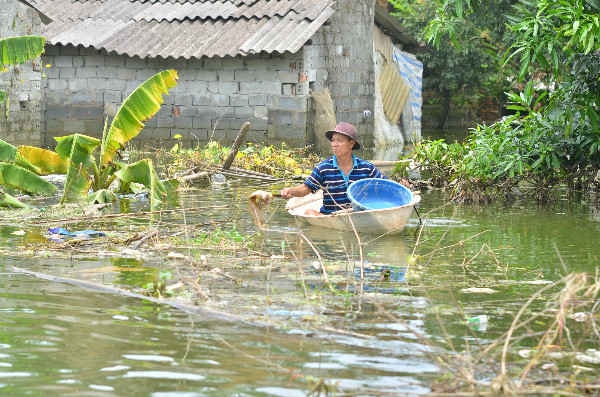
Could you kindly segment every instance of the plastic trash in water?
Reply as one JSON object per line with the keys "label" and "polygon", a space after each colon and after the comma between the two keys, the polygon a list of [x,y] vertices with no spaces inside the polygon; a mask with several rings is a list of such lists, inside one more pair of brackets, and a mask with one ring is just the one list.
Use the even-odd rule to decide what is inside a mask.
{"label": "plastic trash in water", "polygon": [[484,332],[487,330],[488,320],[488,316],[484,314],[483,315],[479,315],[467,318],[467,323],[469,327],[477,331]]}
{"label": "plastic trash in water", "polygon": [[221,185],[226,183],[227,182],[227,178],[221,173],[216,173],[211,176],[211,181],[213,185]]}
{"label": "plastic trash in water", "polygon": [[61,227],[57,227],[53,228],[49,228],[48,231],[50,235],[51,240],[59,242],[64,241],[63,237],[84,238],[82,239],[101,237],[105,236],[104,232],[93,230],[81,230],[72,232],[65,228]]}

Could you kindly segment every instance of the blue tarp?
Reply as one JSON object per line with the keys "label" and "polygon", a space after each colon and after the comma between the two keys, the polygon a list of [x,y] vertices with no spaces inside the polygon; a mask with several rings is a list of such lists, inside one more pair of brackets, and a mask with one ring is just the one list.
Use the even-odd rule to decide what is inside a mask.
{"label": "blue tarp", "polygon": [[404,130],[411,134],[417,133],[420,138],[421,132],[422,106],[422,86],[423,64],[413,55],[402,51],[393,45],[393,59],[397,66],[397,70],[401,76],[409,85],[409,96],[405,107],[403,113]]}

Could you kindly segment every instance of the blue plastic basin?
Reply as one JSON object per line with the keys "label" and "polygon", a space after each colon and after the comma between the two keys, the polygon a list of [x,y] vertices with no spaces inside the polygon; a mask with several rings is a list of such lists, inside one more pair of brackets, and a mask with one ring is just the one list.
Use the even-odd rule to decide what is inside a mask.
{"label": "blue plastic basin", "polygon": [[370,210],[396,207],[408,204],[412,201],[413,197],[411,191],[403,185],[392,180],[386,179],[367,178],[352,183],[349,187],[347,193],[350,200],[355,210]]}

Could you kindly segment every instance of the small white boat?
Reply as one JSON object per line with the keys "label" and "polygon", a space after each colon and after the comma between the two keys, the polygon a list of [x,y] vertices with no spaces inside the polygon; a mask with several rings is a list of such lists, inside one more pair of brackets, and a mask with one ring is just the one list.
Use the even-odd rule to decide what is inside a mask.
{"label": "small white boat", "polygon": [[294,197],[288,200],[286,207],[288,213],[296,218],[299,222],[317,227],[351,232],[355,229],[357,233],[376,233],[380,234],[397,233],[403,230],[413,212],[414,208],[421,200],[421,195],[413,193],[411,202],[405,205],[395,207],[379,209],[355,211],[351,208],[327,215],[307,215],[307,210],[311,210],[319,211],[322,205],[323,195],[322,189],[315,193],[302,197]]}

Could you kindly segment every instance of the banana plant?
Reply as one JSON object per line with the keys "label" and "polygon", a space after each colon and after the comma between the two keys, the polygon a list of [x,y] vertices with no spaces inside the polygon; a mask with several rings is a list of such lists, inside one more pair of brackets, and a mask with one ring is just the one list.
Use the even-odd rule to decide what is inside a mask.
{"label": "banana plant", "polygon": [[56,153],[69,164],[66,174],[66,178],[61,203],[83,201],[87,196],[91,186],[93,175],[97,173],[97,169],[93,153],[96,148],[100,145],[100,140],[96,138],[80,134],[74,134],[67,136],[54,138],[57,140]]}
{"label": "banana plant", "polygon": [[[117,160],[117,154],[124,149],[126,144],[141,132],[145,122],[158,112],[163,101],[163,96],[177,84],[178,75],[176,70],[171,69],[162,71],[151,77],[135,89],[125,100],[118,110],[109,126],[105,123],[101,140],[80,134],[54,138],[58,141],[56,151],[61,158],[69,162],[62,203],[80,201],[88,197],[88,192],[92,190],[94,200],[105,200],[114,196],[106,191],[117,178],[124,178],[130,174],[123,170],[129,166]],[[142,183],[150,192],[151,209],[159,208],[167,194],[177,186],[172,183],[166,184],[159,180],[151,162],[147,162],[142,166],[134,166],[136,177],[120,181],[123,189],[126,189],[130,182]],[[97,159],[94,153],[100,147],[100,153]]]}
{"label": "banana plant", "polygon": [[[106,191],[118,175],[128,179],[121,184],[126,188],[132,182],[141,183],[150,190],[151,208],[156,209],[176,186],[174,182],[164,184],[158,177],[151,162],[143,162],[138,165],[132,165],[130,170],[115,158],[119,151],[123,150],[126,144],[140,133],[144,126],[144,122],[156,114],[163,102],[163,96],[177,84],[178,75],[176,70],[171,69],[159,72],[137,87],[126,99],[118,110],[109,127],[105,124],[101,140],[81,134],[74,134],[57,138],[56,152],[28,146],[15,147],[0,140],[0,184],[14,189],[36,194],[54,193],[55,187],[38,176],[53,173],[66,173],[65,185],[61,203],[81,201],[87,197],[90,190],[94,191],[94,198],[106,200],[115,196]],[[19,64],[38,56],[44,51],[45,39],[40,36],[19,36],[0,40],[0,70],[4,70],[5,66]],[[0,205],[22,206],[17,199],[0,190]],[[0,90],[0,104],[6,99],[6,93]],[[101,151],[97,160],[93,153],[99,146]]]}
{"label": "banana plant", "polygon": [[[60,203],[79,202],[87,199],[104,202],[114,200],[115,194],[108,189],[118,177],[120,189],[126,191],[132,183],[142,184],[149,192],[151,210],[158,209],[168,196],[176,190],[177,183],[173,181],[164,182],[160,180],[150,160],[144,160],[128,165],[116,160],[118,154],[130,140],[136,137],[142,130],[145,122],[158,112],[163,101],[163,97],[177,82],[177,71],[172,69],[159,72],[137,87],[126,99],[118,110],[110,125],[105,123],[101,139],[77,133],[56,138],[57,144],[54,152],[39,148],[28,146],[14,147],[0,139],[0,186],[4,185],[14,189],[36,194],[54,193],[55,187],[38,176],[53,173],[66,174],[65,185]],[[20,206],[17,199],[0,190],[0,206],[3,202],[8,206]],[[100,148],[99,157],[94,154]]]}
{"label": "banana plant", "polygon": [[[0,39],[0,71],[4,70],[6,66],[20,64],[37,57],[41,55],[44,49],[45,42],[45,38],[40,36],[18,36]],[[2,103],[6,100],[7,96],[5,92],[0,89],[0,103]]]}

